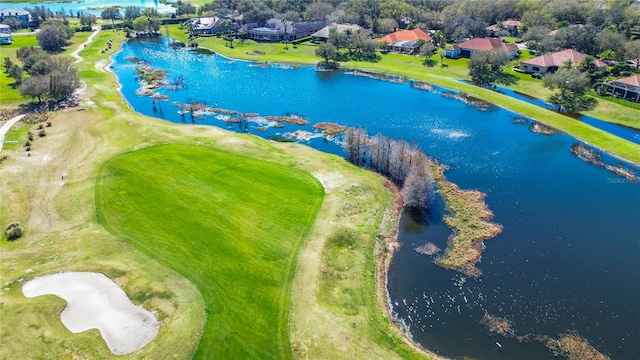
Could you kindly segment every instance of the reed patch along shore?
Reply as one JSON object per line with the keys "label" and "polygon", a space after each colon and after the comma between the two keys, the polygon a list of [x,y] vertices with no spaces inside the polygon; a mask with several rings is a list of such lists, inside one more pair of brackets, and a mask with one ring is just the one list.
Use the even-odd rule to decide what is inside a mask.
{"label": "reed patch along shore", "polygon": [[451,215],[445,216],[443,220],[454,232],[448,243],[444,255],[436,259],[436,264],[445,268],[461,272],[468,276],[477,277],[482,275],[481,270],[475,266],[481,259],[482,252],[485,248],[483,241],[493,238],[501,233],[502,225],[491,222],[493,214],[484,201],[486,194],[476,190],[462,190],[455,184],[447,180],[444,174],[446,166],[436,163],[432,168],[432,175]]}

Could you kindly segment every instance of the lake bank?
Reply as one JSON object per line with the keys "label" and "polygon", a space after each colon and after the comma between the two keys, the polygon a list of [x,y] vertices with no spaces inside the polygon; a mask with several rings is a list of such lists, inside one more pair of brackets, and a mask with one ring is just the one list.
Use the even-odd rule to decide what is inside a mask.
{"label": "lake bank", "polygon": [[[425,82],[465,93],[518,113],[569,134],[585,142],[602,150],[616,155],[640,165],[640,146],[556,112],[542,108],[491,90],[460,82],[457,78],[450,78],[427,72],[423,66],[417,67],[412,61],[401,68],[392,63],[387,64],[382,62],[377,63],[359,62],[353,61],[341,64],[345,69],[360,70],[388,74],[418,81]],[[201,39],[204,46],[225,57],[249,61],[304,64],[309,65],[316,65],[320,60],[314,56],[312,46],[299,44],[296,52],[283,50],[281,44],[246,44],[236,43],[233,49],[224,46],[222,41],[218,41],[214,38]],[[169,30],[169,35],[180,41],[186,41],[186,34],[176,26],[171,26]],[[263,55],[258,56],[246,54],[255,48],[260,48]],[[166,32],[166,28],[160,31]]]}
{"label": "lake bank", "polygon": [[[556,335],[553,324],[538,320],[547,316],[534,308],[555,306],[557,311],[546,311],[552,318],[561,318],[560,325],[575,323],[566,314],[593,314],[596,303],[573,303],[558,307],[556,302],[576,297],[588,280],[603,275],[583,266],[594,254],[603,254],[596,239],[605,236],[612,243],[635,247],[626,235],[633,226],[631,217],[638,188],[630,183],[609,182],[610,172],[585,163],[569,151],[575,139],[563,134],[543,135],[534,133],[514,121],[522,117],[498,107],[482,110],[439,94],[414,89],[409,85],[338,73],[317,72],[312,67],[258,66],[253,63],[171,50],[165,46],[167,40],[157,40],[128,42],[114,62],[113,69],[123,86],[122,93],[137,111],[175,122],[226,126],[230,129],[267,138],[294,131],[307,131],[316,123],[327,122],[348,126],[362,126],[394,138],[412,141],[452,168],[446,176],[462,188],[476,188],[487,194],[486,201],[494,214],[496,222],[504,225],[503,232],[488,244],[483,254],[481,267],[485,275],[479,280],[467,280],[464,291],[473,291],[474,296],[460,306],[461,318],[454,305],[453,313],[445,311],[453,300],[446,296],[451,275],[414,250],[421,240],[412,240],[402,230],[400,241],[404,244],[395,255],[390,272],[389,290],[394,309],[411,328],[411,333],[416,342],[449,356],[461,351],[451,342],[461,334],[451,333],[451,323],[459,324],[480,341],[482,331],[474,314],[481,308],[494,308],[495,301],[506,302],[512,294],[517,303],[506,309],[516,323],[526,327],[540,325],[536,333]],[[181,75],[189,85],[187,90],[159,90],[172,98],[154,112],[151,100],[135,96],[134,66],[122,62],[128,56],[153,59],[153,67],[167,70],[169,78]],[[295,114],[309,121],[308,125],[283,124],[284,128],[268,127],[258,123],[249,123],[247,128],[222,122],[214,116],[181,117],[173,102],[184,103],[190,98],[203,102],[213,108],[279,116]],[[617,254],[615,265],[601,286],[608,289],[616,289],[624,283],[624,268],[634,267],[631,253]],[[598,334],[584,325],[571,325],[590,341],[603,337],[593,345],[606,352],[616,336]],[[326,139],[321,135],[300,141],[324,151],[344,155],[339,145]],[[418,306],[421,315],[404,313],[416,307],[411,299],[423,291],[432,295],[440,308]],[[548,350],[528,345],[517,353],[524,358],[548,356]],[[465,346],[466,354],[484,358],[485,345],[474,341],[473,346]],[[445,248],[450,231],[442,231],[430,241],[441,248]],[[545,265],[546,272],[535,271],[535,266],[546,257],[561,257],[562,261]],[[556,289],[553,282],[544,281],[544,276],[569,277],[562,283],[571,285]],[[534,281],[542,293],[516,296]],[[618,204],[604,213],[592,213],[589,209],[606,207],[605,198]],[[610,313],[623,318],[620,308],[611,305],[614,300],[605,295]],[[582,271],[578,275],[559,265],[568,260]],[[436,209],[430,222],[442,221],[445,210]],[[582,248],[580,257],[562,250],[567,246]],[[633,329],[617,326],[623,336],[635,337]],[[584,221],[602,224],[585,234]],[[527,257],[512,264],[510,250]],[[552,253],[544,244],[550,241],[557,243]],[[409,259],[418,256],[424,262],[416,265]],[[598,315],[593,321],[607,323],[607,318]],[[348,214],[359,209],[350,204],[346,210]],[[525,270],[527,274],[524,281],[517,275]],[[598,293],[611,294],[611,290],[601,289]],[[418,294],[404,294],[416,288]],[[487,291],[498,298],[486,298]],[[436,313],[430,319],[424,311]],[[631,355],[635,349],[627,347]]]}

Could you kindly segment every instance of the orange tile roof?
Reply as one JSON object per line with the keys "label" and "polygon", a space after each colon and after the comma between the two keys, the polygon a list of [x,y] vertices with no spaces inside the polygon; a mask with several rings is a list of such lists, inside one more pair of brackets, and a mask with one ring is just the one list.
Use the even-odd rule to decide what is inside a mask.
{"label": "orange tile roof", "polygon": [[385,42],[390,44],[401,40],[410,41],[414,42],[420,39],[427,41],[431,41],[431,36],[422,30],[418,28],[413,30],[401,30],[387,35],[383,37],[378,40],[380,42]]}
{"label": "orange tile roof", "polygon": [[632,76],[620,79],[615,80],[615,82],[618,82],[623,83],[629,85],[635,86],[639,86],[640,88],[640,75],[634,75],[636,76]]}
{"label": "orange tile roof", "polygon": [[448,48],[446,49],[453,50],[457,48],[453,47],[456,46],[462,49],[467,49],[475,51],[479,51],[496,50],[501,49],[507,51],[514,51],[518,49],[517,45],[513,44],[508,44],[497,38],[474,38],[467,41],[458,44]]}
{"label": "orange tile roof", "polygon": [[[567,60],[571,60],[571,62],[575,64],[579,64],[587,55],[572,49],[569,49],[558,52],[544,55],[527,60],[523,61],[524,64],[542,67],[558,66],[559,67],[563,66]],[[607,66],[605,63],[595,58],[594,63],[599,68]]]}

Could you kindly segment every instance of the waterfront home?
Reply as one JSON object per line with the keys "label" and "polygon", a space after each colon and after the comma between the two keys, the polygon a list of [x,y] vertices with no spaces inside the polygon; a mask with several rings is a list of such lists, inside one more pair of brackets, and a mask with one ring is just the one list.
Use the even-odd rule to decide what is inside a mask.
{"label": "waterfront home", "polygon": [[311,34],[313,42],[326,42],[328,39],[331,30],[334,29],[338,32],[341,33],[346,31],[350,31],[352,33],[359,31],[363,32],[367,37],[372,37],[373,33],[372,31],[364,28],[356,24],[338,24],[334,23],[324,27],[312,34]]}
{"label": "waterfront home", "polygon": [[265,41],[274,42],[286,40],[289,41],[300,39],[309,36],[325,26],[326,26],[326,21],[304,22],[294,22],[273,18],[266,21],[264,26],[258,26],[258,24],[247,24],[240,29],[241,32],[246,32],[248,38],[258,41]]}
{"label": "waterfront home", "polygon": [[620,79],[619,79],[605,83],[604,84],[607,88],[607,92],[613,96],[636,103],[640,103],[640,75],[635,75]]}
{"label": "waterfront home", "polygon": [[191,19],[191,30],[195,35],[202,36],[210,36],[218,33],[225,30],[222,26],[222,21],[219,17],[213,16],[215,17],[204,17]]}
{"label": "waterfront home", "polygon": [[11,30],[9,26],[4,24],[0,24],[0,45],[11,44],[13,41],[11,33]]}
{"label": "waterfront home", "polygon": [[467,41],[445,48],[445,56],[451,58],[458,58],[462,57],[471,58],[476,51],[489,51],[493,50],[498,51],[504,51],[509,59],[514,58],[517,54],[518,49],[517,45],[506,43],[497,38],[474,38]]}
{"label": "waterfront home", "polygon": [[[574,65],[578,65],[587,55],[572,49],[567,49],[561,51],[536,57],[523,61],[520,65],[520,69],[528,73],[539,73],[544,75],[546,72],[553,73],[563,66],[569,61]],[[598,59],[594,59],[594,63],[597,68],[602,69],[606,68],[606,64]]]}
{"label": "waterfront home", "polygon": [[32,18],[30,13],[24,10],[15,8],[4,8],[0,10],[0,22],[4,22],[6,20],[11,18],[15,19],[20,23],[19,27],[24,28],[28,27],[31,22],[32,22]]}
{"label": "waterfront home", "polygon": [[412,30],[401,30],[387,35],[377,40],[381,43],[386,43],[386,50],[390,52],[409,54],[416,54],[419,50],[420,39],[421,40],[428,42],[432,40],[431,36],[419,28]]}

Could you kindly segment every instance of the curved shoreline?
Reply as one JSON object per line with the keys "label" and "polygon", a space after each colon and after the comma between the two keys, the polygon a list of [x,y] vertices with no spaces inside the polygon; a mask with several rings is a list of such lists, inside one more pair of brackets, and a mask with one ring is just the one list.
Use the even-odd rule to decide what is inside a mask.
{"label": "curved shoreline", "polygon": [[[402,196],[398,188],[386,179],[381,179],[386,190],[394,197],[394,205],[385,213],[385,217],[381,222],[378,237],[379,242],[375,247],[376,265],[376,289],[378,301],[383,315],[388,318],[390,327],[401,337],[403,341],[415,351],[426,356],[437,360],[446,359],[424,348],[419,344],[413,341],[407,333],[402,330],[392,313],[388,291],[388,271],[395,252],[401,245],[398,241],[398,231],[400,216],[403,208],[402,203]],[[480,260],[480,256],[476,256],[473,261],[462,268],[440,265],[445,268],[462,272],[468,276],[478,276],[482,273],[472,266]],[[257,61],[229,58],[205,47],[199,47],[206,49],[227,60],[237,60],[250,63],[257,63]],[[476,239],[472,239],[472,246],[481,242],[494,236],[486,236]],[[122,86],[118,81],[118,90],[125,101],[131,109],[136,112],[120,90]],[[442,177],[432,176],[452,185],[460,191],[456,184],[447,182],[443,174]],[[115,61],[112,57],[122,51],[123,41],[119,50],[110,56],[111,64]],[[468,192],[480,193],[483,200],[485,194],[475,190],[464,190]],[[462,232],[449,225],[455,232]],[[384,226],[391,226],[385,231]],[[118,78],[114,72],[110,71],[114,75]],[[411,82],[411,78],[406,81]]]}
{"label": "curved shoreline", "polygon": [[[629,147],[629,145],[637,146],[636,144],[584,123],[570,122],[571,118],[540,107],[508,96],[508,95],[495,93],[491,90],[482,88],[472,85],[461,83],[456,79],[435,74],[424,74],[424,77],[416,78],[411,71],[405,71],[391,72],[377,69],[374,62],[370,67],[347,63],[342,64],[341,68],[345,70],[355,70],[375,72],[392,76],[404,77],[410,82],[414,81],[436,85],[443,88],[467,94],[514,113],[537,121],[597,148],[622,160],[640,166],[640,151]],[[250,62],[261,62],[256,59],[248,59],[241,57],[235,58],[227,56],[205,46],[198,46],[226,59]],[[288,64],[299,64],[307,66],[314,66],[314,63],[301,61],[269,61],[265,63]],[[499,96],[504,96],[508,99],[495,99]],[[611,140],[616,140],[611,147]],[[594,145],[595,141],[602,145]],[[522,109],[517,110],[518,106]],[[613,147],[622,147],[617,149]],[[597,119],[605,122],[605,120]]]}
{"label": "curved shoreline", "polygon": [[[400,334],[407,344],[411,345],[416,350],[428,356],[438,357],[437,355],[429,352],[419,346],[419,344],[413,342],[397,325],[394,321],[390,319],[391,326]],[[388,304],[382,307],[384,314],[388,316],[391,309],[388,306],[389,297],[386,292],[382,296],[378,294],[378,300]],[[388,279],[388,265],[386,265],[382,274],[384,277],[381,282],[385,286],[381,289],[386,290],[386,286]],[[389,254],[384,256],[384,258],[377,260],[390,263],[393,256],[393,250]],[[497,105],[517,114],[519,114],[531,118],[530,116],[524,115],[501,105]],[[223,58],[235,60],[224,56],[220,54],[216,53]],[[618,157],[616,154],[607,151],[608,154]],[[377,273],[381,268],[379,265],[376,270]],[[251,62],[250,60],[243,60],[239,59],[240,61]],[[577,139],[580,139],[574,135],[569,135]],[[397,233],[396,235],[395,241],[397,244]],[[547,126],[556,127],[547,124]],[[585,142],[581,138],[580,141]]]}

